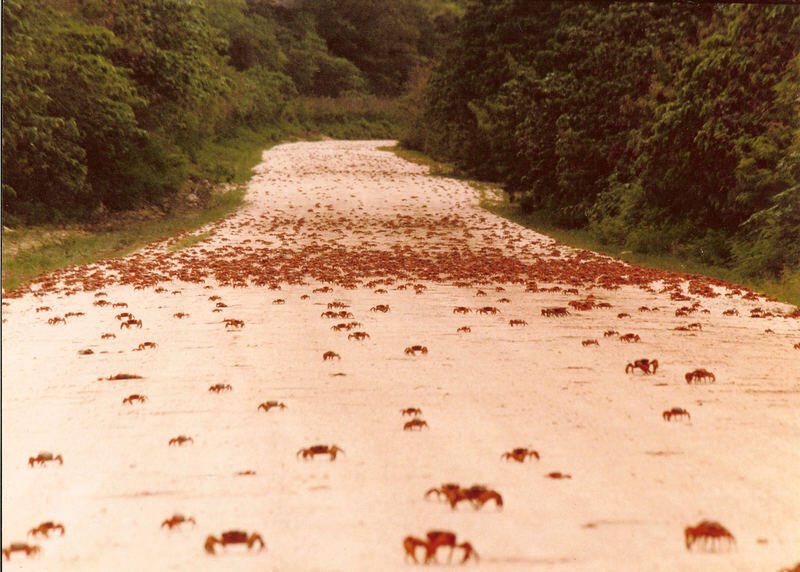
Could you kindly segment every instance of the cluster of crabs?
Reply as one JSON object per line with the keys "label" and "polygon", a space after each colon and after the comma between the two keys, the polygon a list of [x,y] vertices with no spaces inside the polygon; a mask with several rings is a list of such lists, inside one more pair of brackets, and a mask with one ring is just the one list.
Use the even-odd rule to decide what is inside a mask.
{"label": "cluster of crabs", "polygon": [[[180,295],[180,290],[168,290],[159,283],[176,281],[197,284],[213,281],[220,286],[280,290],[280,283],[299,285],[311,279],[327,285],[313,289],[312,294],[330,294],[335,286],[349,290],[362,286],[381,296],[390,288],[424,294],[425,287],[420,280],[466,288],[496,283],[524,284],[527,293],[545,292],[579,295],[578,287],[614,290],[623,285],[636,285],[646,291],[651,283],[661,280],[672,301],[689,302],[679,286],[688,279],[690,295],[717,296],[710,286],[729,286],[720,281],[704,280],[636,267],[589,252],[566,250],[553,243],[540,255],[526,257],[508,223],[499,230],[486,231],[483,237],[488,244],[505,244],[506,251],[476,248],[467,241],[486,221],[485,217],[469,220],[457,213],[443,219],[429,214],[403,216],[382,224],[356,211],[338,220],[322,216],[291,220],[275,215],[241,221],[278,243],[264,239],[232,241],[207,249],[203,243],[173,253],[174,239],[147,248],[143,254],[107,261],[92,267],[74,267],[31,282],[11,295],[48,293],[64,297],[114,284],[132,285],[135,290],[154,289],[155,294]],[[408,536],[403,541],[406,559],[427,564],[436,563],[439,550],[449,548],[448,563],[459,550],[462,563],[479,558],[470,541],[459,542],[454,532],[432,529],[424,537]],[[387,252],[370,245],[370,235],[355,245],[338,242],[343,233],[372,228],[374,224],[379,232],[385,231],[460,249],[458,257],[442,257],[433,249],[395,249]],[[504,507],[501,493],[478,483],[465,488],[453,482],[427,490],[425,499],[435,495],[455,509],[463,502],[478,510],[492,500],[498,509]],[[687,550],[699,545],[711,549],[736,543],[732,534],[720,523],[705,520],[683,531]],[[342,302],[333,300],[321,315],[324,319],[345,320],[330,327],[335,332],[346,331],[348,341],[369,343],[370,336]],[[578,313],[611,306],[590,296],[561,305],[541,308],[541,318],[554,325],[566,323]],[[207,537],[203,549],[213,555],[221,547],[240,545],[261,550],[266,547],[260,533],[231,530]],[[320,455],[333,461],[345,451],[336,445],[315,444],[298,450],[296,456],[309,461]],[[627,364],[626,374],[656,375],[659,360],[644,357]],[[510,463],[525,463],[541,456],[530,447],[518,447],[502,454],[501,459]],[[126,311],[116,315],[120,337],[143,328],[143,321]],[[489,305],[475,308],[456,306],[452,313],[461,315],[504,316],[498,307]],[[62,455],[44,451],[28,460],[31,468],[64,463]],[[402,427],[409,431],[428,427],[417,407],[402,409],[402,414],[414,417]],[[220,322],[231,337],[244,336],[245,320],[229,317]],[[714,374],[702,368],[686,373],[687,385],[715,381]],[[14,542],[2,551],[7,560],[14,551],[35,556],[40,546]],[[609,330],[604,335],[629,345],[643,341],[639,334]],[[145,393],[131,393],[121,400],[127,411],[149,402]],[[161,524],[170,531],[195,522],[194,518],[176,514]],[[260,403],[256,410],[273,415],[288,408],[283,402],[273,400]],[[64,531],[63,525],[47,521],[29,532],[35,536]],[[691,419],[687,410],[675,406],[662,413],[663,420]],[[49,325],[67,327],[67,319],[82,316],[78,312],[48,318]],[[413,358],[429,354],[425,345],[409,345],[403,354]],[[95,307],[128,308],[125,302],[110,303],[97,291]],[[167,445],[177,447],[195,443],[191,436],[180,435],[169,440]],[[134,374],[118,374],[104,378],[102,383],[143,379]],[[676,318],[704,311],[695,304],[676,309]],[[219,295],[209,297],[217,314],[230,311]],[[215,224],[210,231],[234,235],[233,222]],[[218,395],[233,391],[231,384],[217,383],[207,389]],[[698,321],[675,329],[693,335],[703,329]],[[323,360],[339,364],[341,355],[331,350],[322,354]],[[143,342],[132,351],[157,350],[155,342]],[[377,304],[369,309],[375,313],[390,313],[389,304]],[[507,321],[513,328],[528,326],[526,319],[514,318]],[[192,316],[184,311],[172,314],[173,319],[191,322]],[[745,299],[755,300],[755,293],[728,288]],[[546,476],[553,479],[570,479],[568,474],[553,471]],[[581,344],[588,348],[601,345],[597,339],[586,339]],[[770,312],[751,312],[752,318],[769,318]],[[287,298],[273,298],[273,306],[287,305]],[[456,330],[460,335],[473,331],[466,324]],[[631,313],[618,312],[617,319],[631,320]],[[115,340],[116,333],[106,332],[100,339]],[[376,261],[380,261],[380,279],[375,279]],[[50,306],[39,306],[36,313],[52,311]],[[494,304],[509,304],[509,298],[498,298]],[[639,312],[653,312],[659,309],[642,306]],[[489,296],[481,288],[474,296]],[[94,352],[87,348],[81,356],[91,356]],[[317,241],[325,232],[328,242]],[[543,287],[538,284],[570,285]],[[736,310],[723,313],[737,316]]]}
{"label": "cluster of crabs", "polygon": [[423,427],[428,428],[427,422],[419,417],[422,413],[421,409],[417,407],[409,407],[401,410],[401,414],[404,416],[408,415],[413,416],[413,419],[405,423],[403,429],[409,431],[417,428],[421,431]]}
{"label": "cluster of crabs", "polygon": [[[15,552],[24,552],[26,556],[30,556],[38,554],[41,550],[40,546],[36,544],[32,545],[25,542],[13,542],[7,547],[2,548],[2,553],[6,560],[10,560],[11,554]],[[51,532],[58,531],[60,537],[65,535],[65,528],[63,524],[57,523],[53,521],[47,521],[29,530],[27,535],[35,537],[42,536],[49,538]]]}
{"label": "cluster of crabs", "polygon": [[[455,549],[463,550],[461,564],[473,559],[478,560],[478,555],[470,542],[457,543],[454,532],[436,530],[428,532],[424,539],[409,536],[403,540],[406,557],[416,563],[436,563],[439,548],[449,548],[448,563],[452,558]],[[462,487],[455,483],[444,483],[425,492],[424,498],[428,499],[433,495],[455,509],[463,502],[478,510],[491,501],[500,510],[503,506],[503,499],[500,493],[484,485],[476,484],[469,487]],[[705,548],[714,550],[724,542],[735,544],[734,536],[718,522],[704,521],[685,530],[686,548],[690,549],[699,542]],[[232,530],[206,538],[205,551],[214,555],[216,546],[244,545],[249,549],[256,547],[260,550],[266,546],[259,533]],[[297,456],[308,461],[318,455],[326,456],[332,461],[345,451],[338,446],[318,444],[297,450]],[[645,375],[655,375],[659,367],[658,359],[641,358],[627,364],[624,372],[631,374],[638,371]],[[501,459],[521,463],[531,459],[540,460],[539,452],[529,447],[518,447],[502,454]],[[403,426],[404,430],[429,428],[427,422],[420,417],[422,411],[415,406],[402,409],[401,414],[412,416]],[[686,383],[715,382],[714,374],[704,369],[696,369],[686,374]],[[327,318],[353,318],[353,314],[342,309],[348,306],[336,301],[328,304],[329,310],[322,315]],[[2,551],[8,559],[12,552],[22,552],[30,556],[37,554],[41,548],[23,543],[14,543]],[[61,455],[44,452],[28,460],[31,466],[52,462],[63,463]],[[162,527],[172,529],[187,523],[196,524],[193,518],[177,514],[162,523]],[[689,412],[678,406],[662,412],[664,420],[691,419]],[[605,307],[603,303],[590,298],[569,306],[578,311]],[[549,307],[542,309],[542,317],[567,317],[571,314],[566,307]],[[286,410],[285,403],[273,400],[260,403],[258,409],[266,413],[273,409]],[[640,336],[633,334],[619,335],[614,329],[604,332],[604,337],[616,336],[622,341],[638,341]],[[143,394],[131,394],[123,399],[123,404],[145,403],[148,397]],[[404,350],[406,355],[428,354],[428,348],[422,345],[411,345]],[[60,530],[63,535],[63,526],[48,522],[35,529],[46,535],[52,530]],[[192,437],[181,435],[169,440],[169,445],[182,445],[195,442]],[[219,393],[233,390],[231,384],[217,383],[208,388],[209,392]],[[245,325],[242,320],[228,318],[223,321],[227,329],[240,329]],[[362,341],[371,338],[365,331],[355,331],[348,334],[348,340]],[[333,331],[350,330],[361,325],[358,321],[333,326]],[[142,379],[134,374],[119,374],[103,379],[112,380]],[[555,479],[570,479],[571,475],[552,471],[545,476]],[[156,349],[157,345],[152,342],[143,342],[134,351]],[[326,351],[322,360],[341,359],[340,355],[332,351]],[[496,314],[499,310],[488,306],[475,310],[479,313]],[[371,308],[373,312],[389,312],[389,305],[378,305]],[[454,314],[467,314],[471,309],[460,306],[453,309]],[[528,325],[525,320],[511,319],[509,325]],[[695,332],[703,328],[698,322],[689,328]],[[597,340],[584,340],[583,345],[598,345]],[[116,318],[130,320],[130,314],[124,313]],[[619,313],[618,319],[630,317],[628,313]],[[469,327],[464,326],[458,331],[469,332]],[[182,318],[189,315],[182,313],[175,318]],[[217,295],[211,300],[219,300]],[[217,309],[222,304],[217,301]]]}

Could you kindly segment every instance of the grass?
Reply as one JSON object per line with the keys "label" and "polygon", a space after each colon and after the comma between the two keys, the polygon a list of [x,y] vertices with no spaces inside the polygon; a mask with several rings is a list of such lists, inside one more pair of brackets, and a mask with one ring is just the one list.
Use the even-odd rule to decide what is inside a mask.
{"label": "grass", "polygon": [[[263,151],[278,143],[286,134],[280,126],[256,130],[241,128],[224,140],[207,142],[196,154],[191,171],[192,176],[214,182],[238,185],[234,190],[212,190],[203,207],[188,211],[178,209],[156,220],[136,220],[125,214],[120,217],[124,222],[109,230],[109,223],[95,226],[73,225],[59,227],[47,226],[27,227],[3,232],[2,267],[2,288],[9,293],[29,281],[49,272],[65,267],[89,263],[102,259],[125,256],[151,242],[196,229],[227,216],[243,203],[245,193],[244,184],[252,175],[252,168],[260,162]],[[186,248],[208,236],[204,233],[183,239],[171,247],[171,251]]]}
{"label": "grass", "polygon": [[[60,268],[89,263],[102,259],[125,256],[153,241],[164,239],[176,234],[196,229],[227,216],[243,203],[245,190],[242,184],[252,176],[251,169],[260,162],[263,151],[279,141],[280,131],[275,128],[260,130],[240,129],[231,137],[222,141],[208,143],[197,153],[192,171],[194,176],[214,181],[239,184],[238,188],[224,192],[212,191],[203,207],[186,212],[177,211],[156,220],[133,220],[128,216],[119,217],[125,221],[112,229],[108,229],[109,224],[98,226],[71,225],[62,227],[44,226],[29,227],[3,232],[2,269],[2,288],[8,292],[37,277]],[[174,245],[173,249],[185,248],[206,237],[199,235],[189,237]]]}
{"label": "grass", "polygon": [[283,128],[297,133],[306,138],[310,135],[323,135],[337,139],[353,140],[366,139],[395,139],[399,131],[398,126],[401,120],[401,113],[396,100],[363,95],[353,95],[334,98],[312,97],[298,97],[289,104],[284,114],[288,124]]}
{"label": "grass", "polygon": [[[404,148],[398,144],[393,146],[388,146],[378,147],[379,150],[391,152],[401,158],[413,163],[429,167],[429,174],[433,176],[438,176],[450,178],[463,179],[452,164],[443,162],[436,161],[423,153],[413,150]],[[481,184],[474,181],[469,181],[472,183]]]}
{"label": "grass", "polygon": [[[135,220],[126,212],[117,218],[125,222],[108,221],[102,225],[89,226],[76,224],[57,227],[44,225],[3,231],[2,268],[2,286],[4,291],[9,292],[42,275],[60,268],[89,263],[102,259],[125,256],[151,242],[196,229],[221,218],[232,212],[243,203],[244,189],[211,193],[204,202],[204,207],[187,212],[183,208],[167,209],[167,214],[155,220]],[[244,184],[252,175],[251,169],[261,161],[263,152],[281,141],[297,139],[311,140],[326,136],[349,139],[390,138],[395,135],[397,110],[392,101],[363,96],[332,99],[326,98],[298,98],[280,123],[256,129],[242,127],[235,129],[227,138],[207,142],[194,154],[189,172],[192,178],[218,183]],[[206,237],[202,234],[183,239],[171,247],[175,251],[190,246]]]}
{"label": "grass", "polygon": [[[41,275],[63,267],[90,263],[102,259],[124,256],[153,241],[163,239],[178,233],[192,230],[219,219],[232,212],[242,204],[244,197],[244,187],[227,192],[213,194],[209,205],[203,209],[159,220],[143,222],[132,222],[119,229],[111,230],[89,230],[79,227],[56,228],[39,227],[3,232],[2,277],[2,286],[5,291],[13,291],[21,285]],[[190,241],[196,242],[203,239],[203,235],[184,239],[181,247],[189,246]]]}
{"label": "grass", "polygon": [[287,138],[287,130],[273,126],[260,129],[238,128],[230,137],[217,141],[209,141],[196,153],[192,174],[197,177],[215,182],[246,183],[252,175],[251,169],[260,162],[263,152]]}
{"label": "grass", "polygon": [[183,249],[193,246],[195,244],[204,240],[213,234],[209,232],[205,232],[199,234],[190,236],[186,238],[180,240],[174,244],[168,247],[168,252],[176,252]]}
{"label": "grass", "polygon": [[693,260],[667,254],[647,254],[631,251],[622,246],[601,243],[589,230],[560,228],[547,221],[546,213],[536,212],[528,214],[522,213],[518,206],[510,204],[506,198],[491,198],[483,195],[479,205],[488,211],[528,228],[534,229],[570,246],[602,253],[639,266],[687,274],[694,274],[721,279],[733,284],[741,285],[776,299],[800,306],[800,270],[788,275],[783,280],[769,279],[754,279],[732,268],[701,263]]}
{"label": "grass", "polygon": [[523,213],[518,206],[510,203],[506,195],[497,185],[467,179],[459,175],[451,164],[436,161],[422,153],[397,146],[381,148],[409,161],[430,167],[430,175],[464,180],[480,192],[480,208],[523,226],[545,234],[566,245],[609,255],[638,266],[687,274],[694,274],[715,278],[746,287],[775,299],[800,306],[800,270],[789,273],[781,279],[755,279],[732,268],[710,265],[672,255],[647,254],[634,252],[623,247],[601,243],[593,233],[586,229],[565,229],[552,224],[544,212]]}

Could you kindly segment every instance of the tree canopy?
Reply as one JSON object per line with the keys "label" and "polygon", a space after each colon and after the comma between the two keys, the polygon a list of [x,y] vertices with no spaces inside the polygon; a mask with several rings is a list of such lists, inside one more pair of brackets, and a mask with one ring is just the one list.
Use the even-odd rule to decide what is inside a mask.
{"label": "tree canopy", "polygon": [[280,124],[287,105],[299,96],[327,98],[401,94],[417,68],[428,66],[461,13],[457,4],[440,0],[403,0],[396,2],[353,0],[279,3],[268,0],[11,0],[3,3],[3,170],[2,207],[7,223],[68,220],[85,217],[97,209],[127,209],[145,202],[156,202],[175,193],[187,177],[187,167],[204,142],[233,133],[240,126],[257,127]]}
{"label": "tree canopy", "polygon": [[791,6],[638,3],[489,1],[471,1],[448,50],[428,84],[422,116],[408,136],[407,143],[455,164],[465,173],[498,181],[528,210],[541,210],[561,225],[591,228],[600,238],[642,251],[687,252],[707,262],[727,263],[761,258],[764,272],[778,272],[782,265],[800,266],[797,188],[797,159],[800,122],[798,60],[800,49],[800,8]]}

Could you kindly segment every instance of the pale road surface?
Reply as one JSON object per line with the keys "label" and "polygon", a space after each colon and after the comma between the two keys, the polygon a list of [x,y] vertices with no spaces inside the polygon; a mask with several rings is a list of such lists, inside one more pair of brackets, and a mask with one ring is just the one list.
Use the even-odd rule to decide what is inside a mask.
{"label": "pale road surface", "polygon": [[[709,570],[774,571],[800,563],[800,359],[798,318],[791,307],[718,284],[638,268],[565,246],[480,210],[475,191],[463,182],[435,177],[379,148],[392,142],[327,142],[283,144],[265,153],[241,211],[208,229],[213,235],[187,249],[171,249],[175,239],[150,246],[132,257],[56,273],[3,302],[2,355],[2,545],[25,541],[42,549],[36,556],[14,551],[3,570],[414,570],[402,539],[436,530],[453,531],[458,544],[469,541],[480,558],[464,565],[487,570]],[[502,494],[503,506],[459,504],[455,510],[427,490],[447,483],[482,484]],[[234,544],[205,553],[206,537],[232,530],[261,535],[267,549]],[[703,539],[686,550],[684,528],[715,520],[736,539]],[[298,458],[300,448],[335,444],[345,451],[335,457]],[[626,364],[642,358],[659,360],[656,374],[626,373]],[[65,525],[65,535],[34,536],[25,533],[47,520]],[[419,408],[427,427],[404,431],[409,407]],[[522,446],[538,452],[521,463],[500,455]],[[64,462],[28,463],[42,451],[60,455]],[[160,524],[177,513],[195,519],[170,529]],[[716,379],[685,381],[685,374],[703,367]],[[447,569],[448,547],[441,547],[436,569]],[[550,307],[568,307],[568,316],[543,316]],[[677,407],[691,414],[664,419],[661,412]],[[119,373],[138,374],[142,379],[109,380]],[[403,352],[414,344],[427,347],[427,354]],[[132,394],[146,395],[147,401],[122,404]],[[451,566],[456,569],[464,551],[456,547]],[[141,322],[124,328],[125,311]],[[272,399],[287,408],[258,409]],[[328,312],[351,312],[353,317],[321,317]],[[639,335],[638,343],[619,340],[626,333]],[[361,324],[337,331],[331,327],[355,321]],[[229,391],[208,391],[215,384],[230,385]],[[193,440],[169,446],[180,435]],[[322,360],[329,350],[342,359]]]}

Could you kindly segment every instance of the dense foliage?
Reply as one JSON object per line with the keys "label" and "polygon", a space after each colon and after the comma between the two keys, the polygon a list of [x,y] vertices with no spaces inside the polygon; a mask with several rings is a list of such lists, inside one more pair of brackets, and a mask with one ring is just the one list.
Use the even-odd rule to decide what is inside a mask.
{"label": "dense foliage", "polygon": [[[277,133],[290,122],[303,132],[320,122],[340,136],[388,135],[391,128],[388,107],[375,96],[396,95],[439,54],[444,37],[455,27],[460,11],[459,4],[442,0],[328,0],[275,2],[271,0],[10,0],[3,2],[2,60],[3,152],[2,208],[5,226],[29,222],[74,220],[110,210],[127,209],[146,202],[158,203],[173,195],[193,172],[196,157],[210,141],[235,136],[241,128],[275,127]],[[216,176],[207,169],[201,176]]]}
{"label": "dense foliage", "polygon": [[792,6],[628,3],[504,0],[471,1],[449,49],[427,85],[424,110],[406,134],[404,143],[451,162],[468,174],[501,182],[525,209],[545,211],[555,221],[566,226],[591,228],[601,239],[641,251],[686,253],[707,262],[735,264],[753,274],[777,274],[800,263],[800,8]]}

